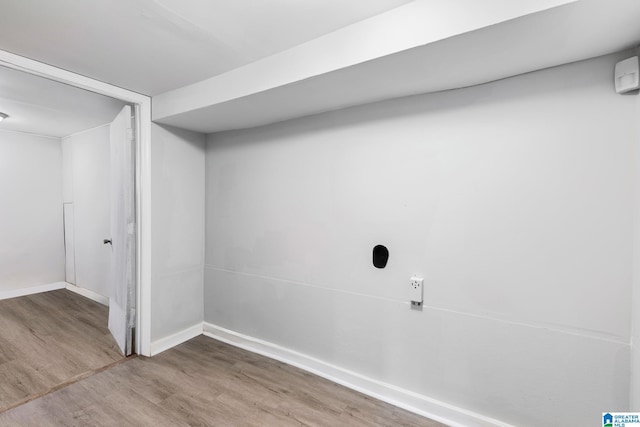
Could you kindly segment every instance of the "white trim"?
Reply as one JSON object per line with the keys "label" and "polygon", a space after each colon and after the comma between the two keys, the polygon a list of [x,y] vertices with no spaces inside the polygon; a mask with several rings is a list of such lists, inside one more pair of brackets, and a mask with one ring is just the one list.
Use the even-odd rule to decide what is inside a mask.
{"label": "white trim", "polygon": [[61,289],[65,289],[67,283],[63,282],[55,282],[53,283],[31,287],[12,290],[4,291],[0,291],[0,300],[14,298],[29,295],[41,293]]}
{"label": "white trim", "polygon": [[104,82],[47,64],[33,60],[29,58],[0,50],[0,64],[7,67],[43,77],[56,81],[128,102],[135,103],[140,103],[145,99],[151,99],[146,95],[135,92]]}
{"label": "white trim", "polygon": [[19,70],[121,100],[135,105],[137,137],[136,184],[137,245],[136,262],[137,277],[136,294],[136,353],[147,356],[151,354],[151,238],[151,175],[150,171],[151,117],[151,98],[147,96],[81,75],[8,52],[0,50],[0,65]]}
{"label": "white trim", "polygon": [[137,145],[136,160],[136,212],[137,234],[136,260],[137,272],[136,312],[137,323],[135,340],[137,354],[151,357],[151,277],[152,273],[151,264],[151,150],[151,99],[147,97],[145,102],[135,104],[136,134]]}
{"label": "white trim", "polygon": [[372,397],[453,427],[513,427],[508,424],[405,389],[374,379],[272,343],[232,331],[209,323],[203,322],[203,335],[226,343],[282,362],[302,369]]}
{"label": "white trim", "polygon": [[109,305],[109,298],[101,295],[95,292],[88,289],[77,286],[67,282],[66,285],[66,289],[70,291],[92,300],[100,304],[104,305],[108,307]]}
{"label": "white trim", "polygon": [[151,355],[154,356],[160,353],[178,345],[195,337],[203,334],[203,323],[198,323],[186,329],[171,335],[155,341],[151,343]]}

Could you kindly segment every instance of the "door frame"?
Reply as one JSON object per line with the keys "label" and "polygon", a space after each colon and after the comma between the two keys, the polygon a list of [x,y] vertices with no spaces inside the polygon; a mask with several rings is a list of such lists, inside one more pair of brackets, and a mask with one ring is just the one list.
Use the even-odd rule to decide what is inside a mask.
{"label": "door frame", "polygon": [[8,52],[0,50],[0,65],[25,72],[120,100],[134,105],[136,133],[135,186],[136,228],[136,318],[135,351],[138,355],[150,356],[151,338],[151,150],[151,98],[147,96],[40,62]]}

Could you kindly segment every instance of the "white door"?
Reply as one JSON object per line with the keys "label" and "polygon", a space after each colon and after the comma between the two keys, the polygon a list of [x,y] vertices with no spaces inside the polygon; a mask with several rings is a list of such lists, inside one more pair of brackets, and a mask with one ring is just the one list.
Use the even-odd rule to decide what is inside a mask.
{"label": "white door", "polygon": [[133,327],[135,320],[134,278],[135,274],[135,215],[134,192],[134,141],[132,125],[131,106],[125,106],[110,125],[111,175],[111,214],[110,225],[111,235],[105,242],[111,241],[111,266],[110,270],[111,294],[109,300],[109,319],[108,326],[123,354],[128,357],[132,352]]}

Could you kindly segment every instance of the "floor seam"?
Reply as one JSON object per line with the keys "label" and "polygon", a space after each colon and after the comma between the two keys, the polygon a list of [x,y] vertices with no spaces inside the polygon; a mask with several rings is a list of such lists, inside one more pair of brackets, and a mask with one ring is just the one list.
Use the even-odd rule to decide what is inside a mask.
{"label": "floor seam", "polygon": [[21,400],[12,404],[6,408],[0,410],[0,414],[4,413],[28,403],[39,399],[81,381],[108,370],[118,365],[137,358],[136,354],[126,357],[104,366],[79,374],[66,381],[54,386],[43,392],[34,395],[28,396]]}

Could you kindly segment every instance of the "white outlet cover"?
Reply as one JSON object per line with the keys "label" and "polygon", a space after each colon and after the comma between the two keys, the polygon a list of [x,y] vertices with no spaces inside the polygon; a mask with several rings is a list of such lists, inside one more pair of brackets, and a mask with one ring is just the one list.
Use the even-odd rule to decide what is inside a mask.
{"label": "white outlet cover", "polygon": [[410,278],[409,294],[409,298],[412,303],[416,303],[421,305],[423,300],[423,287],[424,279],[420,277],[414,276]]}

